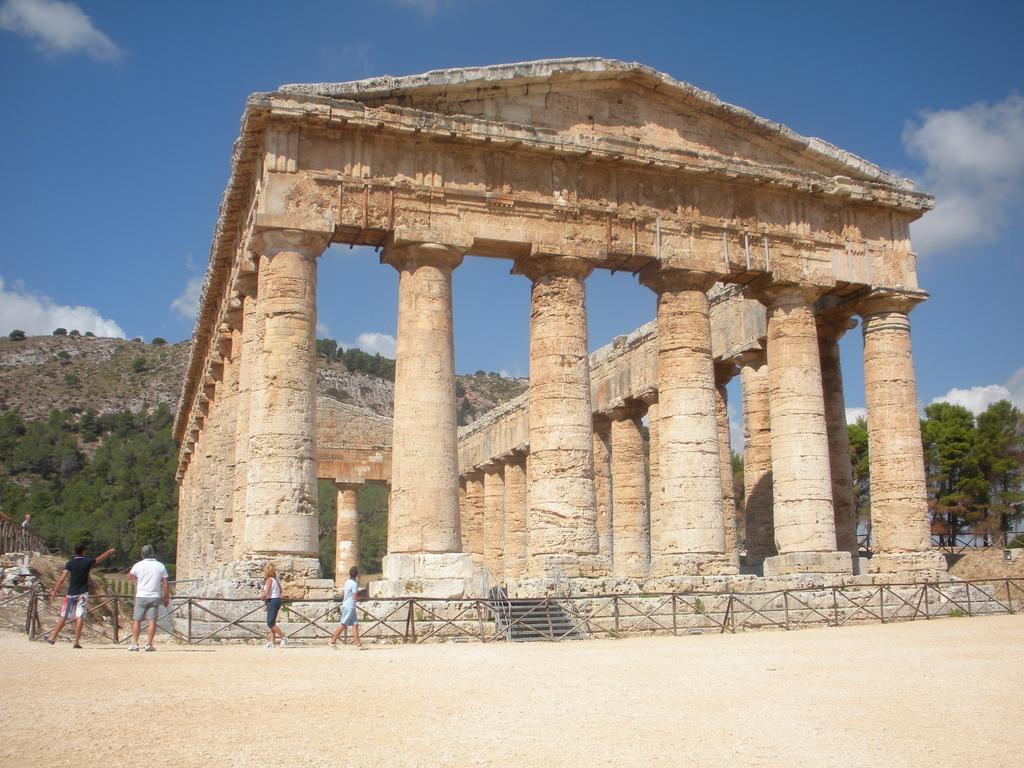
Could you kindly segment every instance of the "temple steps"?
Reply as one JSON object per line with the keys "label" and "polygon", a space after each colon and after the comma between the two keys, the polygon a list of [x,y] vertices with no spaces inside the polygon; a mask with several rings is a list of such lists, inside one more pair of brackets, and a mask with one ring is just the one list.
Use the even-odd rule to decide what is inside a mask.
{"label": "temple steps", "polygon": [[566,612],[558,602],[548,599],[509,599],[503,588],[498,587],[491,590],[492,609],[498,629],[505,631],[507,639],[511,642],[524,642],[547,641],[565,639],[583,639],[575,620]]}

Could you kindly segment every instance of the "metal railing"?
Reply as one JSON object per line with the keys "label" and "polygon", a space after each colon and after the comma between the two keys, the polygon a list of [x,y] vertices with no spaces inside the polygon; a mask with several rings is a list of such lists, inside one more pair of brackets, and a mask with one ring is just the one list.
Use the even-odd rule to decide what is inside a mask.
{"label": "metal railing", "polygon": [[9,520],[0,520],[0,554],[5,554],[11,552],[37,552],[45,554],[49,552],[44,540],[29,529],[22,528],[20,524]]}
{"label": "metal railing", "polygon": [[952,554],[959,554],[969,549],[980,548],[1005,548],[1013,544],[1018,538],[1024,541],[1024,532],[1009,532],[979,533],[949,534],[931,534],[931,546]]}
{"label": "metal railing", "polygon": [[[405,598],[370,600],[359,604],[361,638],[378,642],[419,643],[435,640],[487,642],[508,640],[512,626],[521,626],[549,641],[590,637],[627,637],[632,635],[718,633],[770,628],[789,630],[813,626],[841,626],[852,623],[930,620],[934,618],[1018,613],[1024,600],[1024,577],[989,580],[806,588],[765,592],[681,593],[544,598],[532,609],[539,613],[555,605],[571,617],[571,627],[546,628],[527,622],[530,612],[496,623],[501,601],[478,598],[460,600]],[[175,596],[158,621],[163,631],[187,644],[265,639],[264,606],[258,599]],[[53,626],[59,617],[60,599],[52,600],[39,587],[6,587],[0,590],[0,627],[22,631],[34,639]],[[278,620],[288,638],[314,641],[329,638],[341,607],[338,600],[285,600]],[[130,635],[132,598],[110,593],[89,598],[83,633],[87,639],[123,644]]]}

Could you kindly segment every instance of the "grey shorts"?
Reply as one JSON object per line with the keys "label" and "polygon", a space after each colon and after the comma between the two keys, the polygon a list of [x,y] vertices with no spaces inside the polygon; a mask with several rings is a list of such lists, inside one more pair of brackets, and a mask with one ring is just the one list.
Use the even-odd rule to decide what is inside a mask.
{"label": "grey shorts", "polygon": [[136,599],[134,604],[133,617],[133,621],[141,621],[148,618],[154,620],[158,618],[159,609],[162,604],[162,599],[158,597],[142,597]]}

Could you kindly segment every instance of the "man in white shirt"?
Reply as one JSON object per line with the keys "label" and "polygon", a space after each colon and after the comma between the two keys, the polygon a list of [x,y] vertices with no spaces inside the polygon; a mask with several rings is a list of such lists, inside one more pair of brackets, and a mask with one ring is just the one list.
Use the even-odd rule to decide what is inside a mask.
{"label": "man in white shirt", "polygon": [[128,578],[137,582],[132,628],[132,643],[128,650],[139,652],[138,643],[142,620],[149,619],[146,652],[155,651],[154,642],[159,609],[161,604],[166,608],[169,604],[169,592],[168,573],[164,565],[155,558],[155,549],[150,545],[145,545],[141,552],[143,559],[131,567]]}

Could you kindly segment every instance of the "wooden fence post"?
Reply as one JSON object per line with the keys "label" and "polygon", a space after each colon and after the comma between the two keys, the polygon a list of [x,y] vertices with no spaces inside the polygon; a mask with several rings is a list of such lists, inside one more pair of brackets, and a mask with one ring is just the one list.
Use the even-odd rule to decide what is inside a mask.
{"label": "wooden fence post", "polygon": [[119,644],[119,598],[115,591],[113,594],[113,603],[114,607],[113,612],[113,640],[115,644]]}

